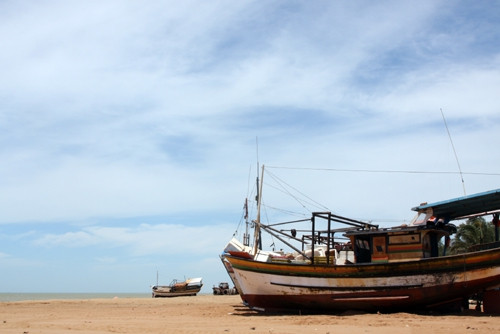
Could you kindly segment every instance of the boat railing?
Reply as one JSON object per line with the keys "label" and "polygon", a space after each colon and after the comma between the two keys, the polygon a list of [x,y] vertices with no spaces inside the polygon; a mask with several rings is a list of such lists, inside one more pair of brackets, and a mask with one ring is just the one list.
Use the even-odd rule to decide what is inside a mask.
{"label": "boat railing", "polygon": [[[377,229],[379,225],[374,225],[369,223],[356,220],[332,214],[331,212],[313,212],[311,218],[271,224],[266,224],[260,223],[260,228],[279,240],[298,254],[300,258],[296,257],[294,258],[302,263],[321,264],[333,265],[337,263],[335,254],[346,247],[339,243],[336,235],[350,231],[357,230]],[[293,224],[298,223],[307,222],[311,222],[310,228],[305,230],[293,228]],[[286,261],[291,261],[291,259],[280,256],[273,256],[273,262]],[[279,229],[276,227],[291,223],[292,226],[286,229]],[[270,257],[266,252],[261,260],[266,262]],[[337,222],[348,226],[341,227],[334,226]],[[261,254],[258,251],[255,255],[255,259],[259,259]],[[299,246],[293,245],[291,241],[299,242]],[[320,255],[317,251],[322,252]]]}
{"label": "boat railing", "polygon": [[[312,252],[311,261],[314,264],[325,264],[329,265],[336,264],[336,260],[331,258],[330,254],[335,252],[335,234],[339,232],[345,232],[353,230],[378,229],[378,225],[373,224],[345,217],[333,214],[330,212],[313,212],[311,219],[312,224],[311,245]],[[315,244],[323,244],[327,246],[325,258],[317,258],[315,254]],[[318,227],[320,220],[326,221],[326,230],[321,231]],[[332,228],[334,223],[341,223],[348,226],[344,228]]]}
{"label": "boat railing", "polygon": [[500,247],[500,241],[495,241],[497,242],[493,242],[484,244],[480,244],[469,247],[468,250],[469,252],[473,252],[487,250],[491,249],[498,248]]}

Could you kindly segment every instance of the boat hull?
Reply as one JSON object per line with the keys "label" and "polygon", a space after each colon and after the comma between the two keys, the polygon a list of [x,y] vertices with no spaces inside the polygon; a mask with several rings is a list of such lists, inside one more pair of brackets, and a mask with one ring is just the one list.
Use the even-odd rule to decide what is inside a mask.
{"label": "boat hull", "polygon": [[241,288],[237,279],[236,279],[234,271],[230,263],[226,260],[224,256],[221,256],[221,259],[224,266],[229,276],[235,287],[236,291],[241,291]]}
{"label": "boat hull", "polygon": [[152,295],[154,299],[155,298],[168,298],[172,297],[189,296],[196,296],[200,289],[195,289],[197,290],[190,290],[178,292],[160,291],[153,291]]}
{"label": "boat hull", "polygon": [[152,287],[152,298],[165,297],[192,296],[195,296],[201,289],[203,285],[202,282],[202,277],[189,279],[183,282],[178,282],[175,280],[168,286],[159,286],[157,285]]}
{"label": "boat hull", "polygon": [[342,311],[350,309],[361,310],[405,310],[429,308],[466,299],[474,293],[500,286],[500,248],[460,255],[403,262],[375,264],[333,265],[303,265],[297,264],[260,262],[232,256],[226,256],[234,272],[234,278],[238,283],[241,296],[244,302],[254,309],[268,311],[277,311],[295,309],[306,311]]}

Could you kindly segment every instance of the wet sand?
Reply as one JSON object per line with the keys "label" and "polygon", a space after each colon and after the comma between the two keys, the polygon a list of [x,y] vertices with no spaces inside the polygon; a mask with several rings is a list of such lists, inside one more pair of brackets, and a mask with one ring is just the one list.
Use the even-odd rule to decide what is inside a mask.
{"label": "wet sand", "polygon": [[243,306],[239,296],[222,296],[200,295],[195,297],[181,297],[160,299],[146,298],[126,298],[75,300],[56,300],[9,302],[0,302],[0,333],[5,334],[64,333],[73,332],[94,334],[101,333],[262,333],[270,334],[285,333],[351,333],[382,333],[386,334],[417,333],[500,333],[500,316],[492,316],[473,311],[450,315],[397,313],[387,314],[349,312],[333,315],[301,315],[297,314],[277,315],[268,315],[255,312]]}

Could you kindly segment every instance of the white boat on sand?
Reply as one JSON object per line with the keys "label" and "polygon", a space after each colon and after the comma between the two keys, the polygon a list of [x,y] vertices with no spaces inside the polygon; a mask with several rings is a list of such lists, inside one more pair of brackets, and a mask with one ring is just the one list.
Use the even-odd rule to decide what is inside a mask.
{"label": "white boat on sand", "polygon": [[178,281],[174,279],[170,284],[165,286],[157,285],[152,287],[152,298],[165,297],[190,296],[195,296],[201,289],[203,285],[201,277],[199,278],[194,278],[188,279],[184,281]]}

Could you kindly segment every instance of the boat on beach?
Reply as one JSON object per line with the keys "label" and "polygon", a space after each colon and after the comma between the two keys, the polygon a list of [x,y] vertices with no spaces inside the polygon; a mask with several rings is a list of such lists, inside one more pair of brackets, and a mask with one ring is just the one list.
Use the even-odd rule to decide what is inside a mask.
{"label": "boat on beach", "polygon": [[168,285],[156,285],[152,286],[152,298],[165,297],[190,296],[195,296],[201,289],[203,285],[201,276],[198,278],[191,278],[184,281],[179,281],[175,279]]}
{"label": "boat on beach", "polygon": [[[313,212],[309,219],[263,224],[258,211],[254,226],[254,244],[252,248],[247,242],[242,243],[233,238],[226,247],[221,257],[228,273],[237,288],[244,303],[252,309],[269,312],[293,310],[319,312],[353,310],[380,311],[423,310],[448,307],[467,307],[470,296],[500,287],[500,243],[498,239],[498,213],[500,209],[500,189],[480,193],[430,204],[421,204],[411,209],[417,213],[411,223],[389,228],[383,228],[373,224],[336,215],[330,212]],[[493,216],[497,238],[493,243],[478,245],[465,254],[448,255],[451,236],[458,231],[453,222],[474,217]],[[263,231],[268,233],[288,246],[290,251],[261,250],[260,242]],[[308,228],[296,228],[295,223]]]}

